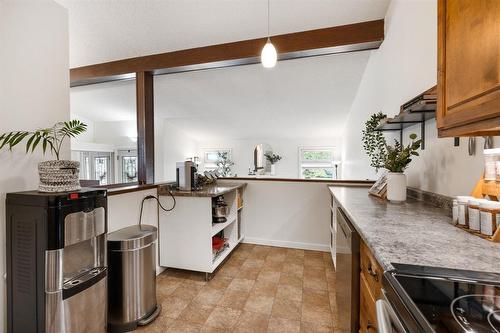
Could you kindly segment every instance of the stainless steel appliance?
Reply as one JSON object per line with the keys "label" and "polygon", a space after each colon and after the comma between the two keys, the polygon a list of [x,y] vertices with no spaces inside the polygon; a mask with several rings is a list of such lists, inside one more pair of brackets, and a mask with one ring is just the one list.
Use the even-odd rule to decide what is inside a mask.
{"label": "stainless steel appliance", "polygon": [[339,332],[358,332],[359,326],[359,276],[360,272],[359,243],[360,243],[359,236],[354,228],[340,207],[337,207],[336,214],[336,238],[335,242],[336,262],[336,297],[338,312],[338,326]]}
{"label": "stainless steel appliance", "polygon": [[395,270],[384,273],[383,284],[383,299],[377,301],[377,314],[379,333],[393,332],[400,333],[461,333],[496,333],[500,332],[500,274],[488,273],[409,265],[393,264]]}
{"label": "stainless steel appliance", "polygon": [[157,228],[150,225],[134,225],[108,234],[108,252],[109,274],[108,280],[109,284],[108,293],[108,332],[124,332],[134,330],[140,325],[146,325],[153,321],[159,314],[162,306],[157,305],[156,294],[156,250]]}
{"label": "stainless steel appliance", "polygon": [[176,162],[176,183],[179,190],[189,191],[198,189],[198,185],[197,168],[195,163],[191,161],[187,161],[183,162]]}
{"label": "stainless steel appliance", "polygon": [[212,211],[213,223],[223,223],[227,221],[227,217],[229,213],[228,205],[225,201],[223,196],[222,195],[212,199]]}
{"label": "stainless steel appliance", "polygon": [[105,243],[107,227],[107,198],[105,190],[83,189],[77,192],[52,194],[30,191],[7,194],[7,297],[8,309],[7,320],[8,332],[32,332],[63,333],[106,332],[106,307],[107,285],[106,250]]}

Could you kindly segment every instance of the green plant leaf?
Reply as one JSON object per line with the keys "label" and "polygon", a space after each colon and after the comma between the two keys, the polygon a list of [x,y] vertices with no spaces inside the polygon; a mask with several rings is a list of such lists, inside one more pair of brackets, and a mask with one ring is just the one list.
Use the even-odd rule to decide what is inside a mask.
{"label": "green plant leaf", "polygon": [[31,153],[33,153],[33,151],[34,151],[36,147],[39,143],[42,138],[42,135],[38,134],[37,137],[33,143]]}

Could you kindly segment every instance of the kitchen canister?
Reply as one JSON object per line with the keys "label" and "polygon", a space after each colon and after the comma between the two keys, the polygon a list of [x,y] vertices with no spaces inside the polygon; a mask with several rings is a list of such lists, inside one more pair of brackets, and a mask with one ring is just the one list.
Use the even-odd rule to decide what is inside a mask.
{"label": "kitchen canister", "polygon": [[480,215],[480,210],[479,210],[481,202],[488,201],[484,199],[472,198],[468,200],[468,223],[469,229],[478,232],[481,230]]}
{"label": "kitchen canister", "polygon": [[496,201],[491,201],[485,200],[479,204],[480,213],[481,233],[488,236],[492,236],[495,233],[496,229],[500,227],[500,202]]}
{"label": "kitchen canister", "polygon": [[468,227],[468,203],[469,199],[473,199],[473,197],[469,196],[457,196],[458,208],[458,225],[466,227],[467,225]]}
{"label": "kitchen canister", "polygon": [[452,219],[454,225],[458,224],[458,203],[457,199],[453,199],[452,210]]}
{"label": "kitchen canister", "polygon": [[484,180],[488,181],[492,181],[496,180],[497,176],[497,167],[498,163],[496,162],[500,161],[500,148],[495,148],[493,149],[485,149],[484,152]]}

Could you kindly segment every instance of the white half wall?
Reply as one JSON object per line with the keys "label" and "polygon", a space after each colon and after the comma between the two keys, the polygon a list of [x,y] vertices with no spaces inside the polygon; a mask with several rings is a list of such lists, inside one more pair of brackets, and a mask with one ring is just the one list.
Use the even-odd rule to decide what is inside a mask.
{"label": "white half wall", "polygon": [[[69,62],[68,17],[67,10],[52,1],[0,1],[0,132],[33,129],[52,126],[55,122],[69,120]],[[26,156],[23,145],[11,151],[5,150],[0,151],[0,222],[2,226],[0,233],[0,261],[1,277],[5,272],[5,193],[13,192],[37,188],[38,182],[37,164],[45,158],[37,152]],[[0,289],[0,307],[1,319],[0,332],[6,331],[6,308],[5,279],[2,278]],[[69,142],[63,149],[61,158],[69,158]],[[44,159],[51,159],[50,154]]]}
{"label": "white half wall", "polygon": [[[436,84],[437,76],[437,0],[392,0],[385,18],[385,40],[379,49],[372,52],[364,73],[344,131],[343,152],[343,178],[351,179],[377,178],[374,169],[369,165],[369,161],[362,147],[361,134],[365,121],[374,113],[381,111],[391,117],[399,112],[400,105]],[[435,120],[426,123],[425,150],[421,152],[421,156],[414,158],[406,172],[409,186],[450,196],[469,193],[482,173],[482,139],[478,139],[477,154],[471,157],[467,154],[467,141],[462,137],[460,147],[454,147],[452,138],[438,139]],[[403,141],[408,143],[408,135],[413,132],[420,136],[420,127],[414,126],[405,131]],[[387,134],[388,141],[392,141],[392,136]]]}
{"label": "white half wall", "polygon": [[325,183],[304,182],[268,181],[254,181],[218,180],[219,184],[244,182],[248,184],[243,193],[244,207],[242,211],[242,233],[244,237],[243,243],[247,243],[322,251],[328,252],[330,239],[329,225],[331,217],[330,203],[330,193]]}

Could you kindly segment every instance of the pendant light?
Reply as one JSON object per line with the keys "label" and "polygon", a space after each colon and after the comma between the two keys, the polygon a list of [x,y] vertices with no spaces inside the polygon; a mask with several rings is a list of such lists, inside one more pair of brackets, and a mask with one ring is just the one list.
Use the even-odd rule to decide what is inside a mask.
{"label": "pendant light", "polygon": [[268,0],[267,17],[267,37],[268,35],[267,41],[261,52],[261,62],[264,68],[272,68],[276,65],[277,59],[277,52],[274,46],[271,42],[270,37],[270,28],[269,30],[270,22],[270,0]]}

